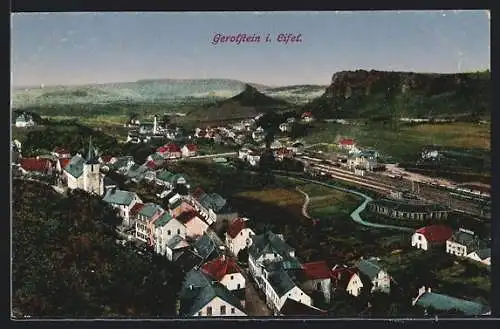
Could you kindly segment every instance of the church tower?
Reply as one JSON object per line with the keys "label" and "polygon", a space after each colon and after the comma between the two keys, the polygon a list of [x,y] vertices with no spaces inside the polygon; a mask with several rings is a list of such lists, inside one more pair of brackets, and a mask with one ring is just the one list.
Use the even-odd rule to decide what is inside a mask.
{"label": "church tower", "polygon": [[103,181],[102,175],[100,171],[100,162],[99,164],[97,153],[92,144],[92,137],[90,137],[89,146],[87,157],[83,166],[83,189],[90,193],[94,193],[98,195],[102,195],[104,190]]}

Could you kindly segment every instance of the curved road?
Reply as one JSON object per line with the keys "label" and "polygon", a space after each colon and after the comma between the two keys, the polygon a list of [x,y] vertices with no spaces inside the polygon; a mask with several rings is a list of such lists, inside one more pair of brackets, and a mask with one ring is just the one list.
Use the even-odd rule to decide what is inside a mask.
{"label": "curved road", "polygon": [[276,175],[279,176],[296,179],[315,184],[339,190],[343,192],[353,194],[361,197],[365,200],[351,213],[350,218],[351,216],[352,220],[359,224],[369,227],[385,229],[397,230],[407,232],[415,232],[415,229],[404,227],[392,225],[383,224],[367,222],[361,218],[360,214],[366,207],[369,202],[373,200],[372,198],[358,191],[348,189],[340,187],[330,184],[313,180],[303,178],[284,176],[286,175]]}

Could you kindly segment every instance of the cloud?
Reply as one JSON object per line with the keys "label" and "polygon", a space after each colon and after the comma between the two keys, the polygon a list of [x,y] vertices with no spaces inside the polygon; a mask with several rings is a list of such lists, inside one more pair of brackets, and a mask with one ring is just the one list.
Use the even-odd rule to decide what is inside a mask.
{"label": "cloud", "polygon": [[60,43],[64,43],[68,41],[68,40],[69,39],[64,37],[60,39]]}

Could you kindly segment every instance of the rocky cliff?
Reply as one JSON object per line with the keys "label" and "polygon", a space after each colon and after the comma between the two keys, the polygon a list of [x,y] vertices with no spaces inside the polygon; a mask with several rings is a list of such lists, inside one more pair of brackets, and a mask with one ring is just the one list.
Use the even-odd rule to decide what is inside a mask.
{"label": "rocky cliff", "polygon": [[345,117],[349,118],[383,116],[450,116],[464,114],[475,114],[484,115],[490,113],[490,72],[451,74],[435,74],[404,72],[395,72],[358,70],[356,71],[342,71],[334,74],[330,84],[322,96],[305,105],[306,109],[312,111],[317,117]]}

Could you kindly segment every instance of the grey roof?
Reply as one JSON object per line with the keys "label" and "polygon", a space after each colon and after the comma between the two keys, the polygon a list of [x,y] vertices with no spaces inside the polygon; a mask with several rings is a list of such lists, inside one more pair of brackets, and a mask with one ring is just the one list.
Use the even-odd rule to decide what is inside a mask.
{"label": "grey roof", "polygon": [[217,250],[216,245],[210,238],[206,233],[202,237],[197,240],[194,244],[195,251],[205,260],[215,251]]}
{"label": "grey roof", "polygon": [[144,205],[144,206],[139,212],[138,214],[147,218],[151,218],[156,212],[164,210],[160,206],[154,203],[148,203]]}
{"label": "grey roof", "polygon": [[103,201],[104,201],[111,204],[122,205],[130,205],[131,203],[134,199],[136,195],[134,192],[124,191],[116,189],[109,189],[106,193],[103,199]]}
{"label": "grey roof", "polygon": [[215,212],[219,211],[225,206],[227,202],[223,197],[216,193],[212,193],[210,194],[205,194],[201,196],[199,200],[200,204],[206,208],[211,209]]}
{"label": "grey roof", "polygon": [[484,260],[491,257],[491,249],[489,248],[485,248],[478,250],[477,253],[481,260]]}
{"label": "grey roof", "polygon": [[283,259],[284,260],[278,261],[264,261],[264,266],[266,270],[266,271],[271,272],[282,270],[288,271],[289,270],[294,270],[303,269],[303,267],[299,260],[297,258],[288,256]]}
{"label": "grey roof", "polygon": [[77,154],[78,155],[73,156],[70,161],[66,166],[64,169],[67,172],[72,176],[76,178],[80,177],[83,173],[83,168],[85,161],[85,160],[81,155]]}
{"label": "grey roof", "polygon": [[432,307],[431,308],[441,311],[450,311],[455,309],[460,311],[469,316],[480,315],[487,313],[489,310],[488,306],[478,303],[457,298],[441,294],[430,292],[426,292],[418,298],[418,299],[414,305],[426,308]]}
{"label": "grey roof", "polygon": [[233,294],[224,286],[217,281],[213,281],[207,276],[200,271],[196,270],[191,270],[187,274],[179,295],[181,303],[180,308],[180,316],[191,316],[196,314],[207,304],[216,297],[218,297],[239,309],[242,310],[243,308],[238,298]]}
{"label": "grey roof", "polygon": [[184,239],[184,238],[179,235],[176,235],[169,239],[166,244],[170,249],[174,248],[177,244],[186,239]]}
{"label": "grey roof", "polygon": [[379,272],[383,270],[381,266],[376,259],[373,259],[365,260],[364,259],[359,261],[356,265],[356,266],[362,274],[366,275],[370,280],[373,280],[379,273]]}
{"label": "grey roof", "polygon": [[469,249],[477,249],[479,246],[479,239],[473,234],[467,233],[469,232],[460,231],[456,231],[449,240],[465,246]]}
{"label": "grey roof", "polygon": [[151,169],[143,165],[141,165],[133,164],[129,169],[127,173],[127,177],[132,178],[139,179],[139,180],[143,178],[148,171],[151,171]]}
{"label": "grey roof", "polygon": [[255,259],[259,258],[262,255],[269,253],[275,253],[280,255],[284,257],[295,250],[291,247],[277,235],[270,231],[259,235],[252,236],[253,241],[249,249],[249,253]]}
{"label": "grey roof", "polygon": [[285,271],[276,271],[268,275],[268,280],[271,286],[280,298],[281,297],[283,296],[293,288],[297,285],[296,284]]}

